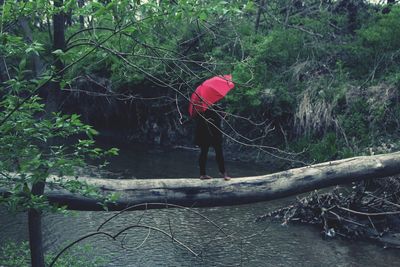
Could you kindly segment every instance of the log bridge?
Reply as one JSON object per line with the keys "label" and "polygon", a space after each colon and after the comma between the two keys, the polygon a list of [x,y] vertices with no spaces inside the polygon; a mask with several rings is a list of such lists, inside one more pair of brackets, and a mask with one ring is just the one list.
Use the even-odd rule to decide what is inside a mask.
{"label": "log bridge", "polygon": [[[344,184],[365,179],[386,177],[400,174],[400,152],[395,153],[357,157],[317,164],[266,175],[247,177],[233,178],[229,181],[216,178],[209,180],[203,180],[191,178],[163,179],[126,179],[122,180],[114,179],[102,179],[86,177],[78,177],[79,180],[98,187],[104,193],[118,193],[119,197],[117,202],[109,206],[109,210],[121,210],[130,206],[137,205],[136,209],[151,208],[164,208],[166,204],[159,204],[139,205],[145,203],[165,203],[190,207],[207,207],[242,204],[271,200],[335,185]],[[73,210],[102,210],[102,206],[98,204],[98,200],[85,197],[62,190],[48,188],[45,193],[51,202],[67,206]],[[65,179],[77,179],[72,177],[65,177]]]}

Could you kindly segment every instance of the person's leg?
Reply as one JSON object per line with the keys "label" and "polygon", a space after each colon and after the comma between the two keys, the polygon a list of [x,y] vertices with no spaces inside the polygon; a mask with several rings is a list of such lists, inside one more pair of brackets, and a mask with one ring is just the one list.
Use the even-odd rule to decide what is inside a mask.
{"label": "person's leg", "polygon": [[206,166],[207,158],[209,147],[210,146],[204,145],[200,146],[200,148],[201,150],[199,158],[200,175],[200,179],[210,179],[211,177],[207,175],[206,174]]}
{"label": "person's leg", "polygon": [[227,174],[225,167],[223,153],[222,144],[217,144],[213,146],[216,154],[216,159],[220,173],[223,175],[225,180],[229,180],[230,178]]}

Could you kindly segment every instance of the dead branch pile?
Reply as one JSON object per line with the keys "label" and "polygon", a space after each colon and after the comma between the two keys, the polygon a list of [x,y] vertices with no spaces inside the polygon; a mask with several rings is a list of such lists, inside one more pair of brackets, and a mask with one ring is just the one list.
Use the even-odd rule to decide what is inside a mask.
{"label": "dead branch pile", "polygon": [[338,236],[350,239],[367,239],[381,242],[385,247],[400,248],[400,177],[389,177],[380,179],[368,180],[362,182],[354,183],[351,188],[341,187],[337,187],[330,192],[321,194],[317,190],[307,196],[300,199],[295,203],[289,206],[271,212],[258,218],[257,221],[269,219],[283,221],[283,225],[292,222],[297,222],[317,225],[318,227],[322,228],[322,233],[324,237],[332,238]]}

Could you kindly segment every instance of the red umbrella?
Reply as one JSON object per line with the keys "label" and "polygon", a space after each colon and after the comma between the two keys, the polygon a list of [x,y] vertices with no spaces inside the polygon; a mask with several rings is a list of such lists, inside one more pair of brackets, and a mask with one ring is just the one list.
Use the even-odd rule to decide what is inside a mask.
{"label": "red umbrella", "polygon": [[193,94],[192,94],[189,106],[189,113],[191,117],[195,116],[196,112],[205,112],[210,106],[223,98],[230,90],[234,88],[234,84],[232,81],[232,76],[230,73],[229,75],[217,76],[211,78],[205,81],[199,86],[197,88]]}

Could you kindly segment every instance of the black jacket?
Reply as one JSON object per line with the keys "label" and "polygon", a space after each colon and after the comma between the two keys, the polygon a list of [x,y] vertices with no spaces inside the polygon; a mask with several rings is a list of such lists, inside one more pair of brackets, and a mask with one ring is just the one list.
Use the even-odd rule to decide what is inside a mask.
{"label": "black jacket", "polygon": [[201,146],[211,146],[215,145],[222,144],[221,120],[220,115],[216,111],[207,109],[204,113],[196,114],[195,121],[196,121],[195,134],[195,144]]}

